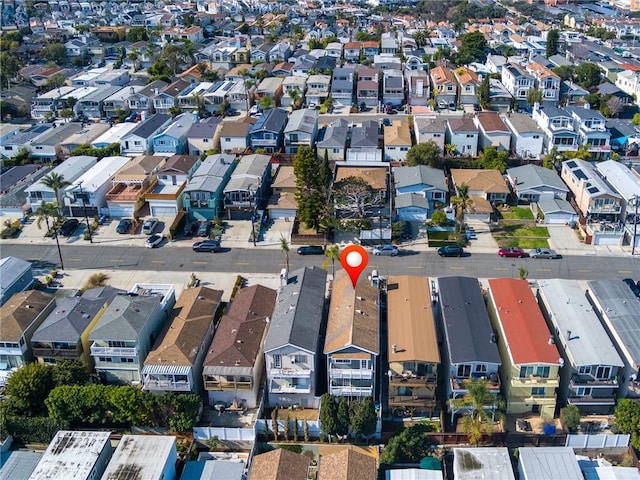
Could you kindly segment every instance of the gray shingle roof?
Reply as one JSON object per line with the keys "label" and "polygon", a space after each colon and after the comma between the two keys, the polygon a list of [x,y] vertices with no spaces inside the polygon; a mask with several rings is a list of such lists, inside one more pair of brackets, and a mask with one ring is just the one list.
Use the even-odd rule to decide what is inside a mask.
{"label": "gray shingle roof", "polygon": [[320,338],[320,328],[323,323],[327,272],[317,267],[305,268],[293,271],[289,275],[288,284],[280,290],[265,343],[264,350],[265,352],[279,348],[288,344],[294,345],[313,353],[319,352]]}
{"label": "gray shingle roof", "polygon": [[562,191],[569,192],[568,188],[559,176],[553,170],[534,165],[526,165],[507,169],[507,173],[510,179],[517,179],[519,190],[529,189],[541,186],[549,186]]}
{"label": "gray shingle roof", "polygon": [[411,186],[420,185],[431,186],[446,191],[448,190],[445,181],[444,171],[423,165],[408,167],[399,167],[394,170],[394,179],[396,188],[410,187]]}
{"label": "gray shingle roof", "polygon": [[135,135],[143,138],[147,138],[153,134],[167,122],[171,117],[166,114],[162,114],[158,113],[158,114],[153,115],[140,123],[133,129],[124,136],[127,137]]}
{"label": "gray shingle roof", "polygon": [[415,207],[424,209],[428,209],[429,205],[427,199],[422,195],[415,193],[406,193],[395,196],[395,205],[397,209],[402,208],[411,207]]}
{"label": "gray shingle roof", "polygon": [[89,340],[112,340],[135,341],[148,322],[160,308],[160,303],[161,297],[157,296],[138,296],[118,295],[113,300],[107,309],[93,329],[89,336]]}

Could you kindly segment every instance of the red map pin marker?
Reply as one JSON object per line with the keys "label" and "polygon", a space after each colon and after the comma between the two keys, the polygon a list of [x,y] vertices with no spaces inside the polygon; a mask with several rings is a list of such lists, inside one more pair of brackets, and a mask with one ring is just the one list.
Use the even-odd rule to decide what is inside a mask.
{"label": "red map pin marker", "polygon": [[340,261],[343,267],[346,271],[351,279],[353,287],[355,288],[359,277],[362,272],[366,267],[368,263],[368,255],[365,249],[358,245],[350,245],[343,250],[341,254]]}

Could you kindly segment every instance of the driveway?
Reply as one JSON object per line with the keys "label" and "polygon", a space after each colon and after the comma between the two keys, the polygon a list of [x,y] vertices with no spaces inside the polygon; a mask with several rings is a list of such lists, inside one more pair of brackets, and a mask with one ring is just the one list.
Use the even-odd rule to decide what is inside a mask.
{"label": "driveway", "polygon": [[548,245],[562,255],[573,254],[583,255],[588,254],[596,254],[596,249],[594,246],[585,244],[581,242],[575,230],[565,225],[546,225],[550,236]]}

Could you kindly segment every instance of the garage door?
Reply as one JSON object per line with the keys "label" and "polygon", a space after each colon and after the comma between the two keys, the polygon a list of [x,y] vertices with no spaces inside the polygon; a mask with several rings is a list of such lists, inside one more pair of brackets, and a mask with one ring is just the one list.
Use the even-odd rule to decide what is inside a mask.
{"label": "garage door", "polygon": [[175,207],[161,207],[157,206],[159,207],[151,207],[151,215],[156,217],[165,216],[165,217],[174,216],[177,214],[177,208]]}
{"label": "garage door", "polygon": [[575,216],[570,214],[549,214],[545,216],[544,223],[547,224],[558,224],[562,225],[570,223],[575,220]]}
{"label": "garage door", "polygon": [[296,210],[278,209],[269,209],[269,217],[274,220],[277,219],[286,219],[284,218],[294,219],[296,215]]}
{"label": "garage door", "polygon": [[129,217],[133,216],[133,206],[115,205],[109,205],[109,213],[111,217]]}

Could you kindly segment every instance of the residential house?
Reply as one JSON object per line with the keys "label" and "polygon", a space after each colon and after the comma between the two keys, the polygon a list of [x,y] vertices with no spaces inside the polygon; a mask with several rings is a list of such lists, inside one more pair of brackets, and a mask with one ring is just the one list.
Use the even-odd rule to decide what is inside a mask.
{"label": "residential house", "polygon": [[179,94],[187,88],[191,84],[186,80],[182,79],[178,79],[162,90],[157,93],[153,96],[153,107],[157,113],[168,114],[171,107],[177,106],[177,99]]}
{"label": "residential house", "polygon": [[175,118],[171,123],[152,138],[153,146],[153,153],[160,155],[177,155],[184,154],[187,150],[187,135],[191,127],[196,121],[190,113],[183,113]]}
{"label": "residential house", "polygon": [[552,333],[551,338],[562,355],[563,361],[560,365],[560,386],[558,390],[559,404],[577,405],[582,414],[609,414],[615,405],[618,391],[618,376],[624,366],[623,362],[595,312],[585,296],[584,290],[576,280],[550,279],[538,282],[537,298]]}
{"label": "residential house", "polygon": [[285,478],[289,480],[307,480],[311,461],[309,458],[303,455],[282,449],[277,449],[269,452],[254,456],[249,475],[248,480],[277,480]]}
{"label": "residential house", "polygon": [[347,141],[349,133],[349,124],[347,120],[343,119],[338,119],[329,124],[319,136],[316,146],[317,158],[322,160],[326,155],[329,160],[334,162],[339,161],[344,161],[346,157]]}
{"label": "residential house", "polygon": [[362,43],[357,41],[352,41],[344,44],[344,58],[347,63],[360,63],[360,58],[362,51]]}
{"label": "residential house", "polygon": [[227,211],[227,217],[232,219],[232,215],[243,218],[251,218],[255,213],[255,209],[262,209],[267,200],[270,187],[272,166],[270,156],[261,154],[243,155],[239,161],[224,189],[224,206]]}
{"label": "residential house", "polygon": [[56,116],[60,107],[61,109],[61,99],[66,95],[76,90],[76,87],[63,86],[53,89],[32,99],[31,106],[31,117],[35,119],[44,119],[48,116],[52,116],[52,118]]}
{"label": "residential house", "polygon": [[511,187],[512,192],[519,202],[526,203],[536,203],[548,199],[557,199],[566,200],[569,190],[565,184],[555,171],[535,165],[530,164],[507,169],[506,175]]}
{"label": "residential house", "polygon": [[272,106],[277,107],[281,105],[281,99],[283,92],[283,83],[284,79],[280,77],[265,77],[258,85],[255,90],[255,95],[258,99],[263,98],[268,98],[272,100]]}
{"label": "residential house", "polygon": [[[504,447],[458,447],[453,449],[454,456],[453,461],[453,475],[456,480],[475,480],[478,478],[490,478],[493,480],[515,480],[510,454],[508,448]],[[475,467],[469,468],[470,464]]]}
{"label": "residential house", "polygon": [[460,118],[451,118],[446,121],[447,128],[446,133],[445,142],[454,146],[455,148],[454,152],[459,155],[474,157],[478,156],[478,147],[479,133],[478,128],[475,124],[473,119],[465,116]]}
{"label": "residential house", "polygon": [[217,144],[216,139],[219,140],[216,136],[219,127],[222,122],[218,117],[211,117],[207,120],[192,124],[187,134],[188,154],[199,156],[207,152],[216,148]]}
{"label": "residential house", "polygon": [[263,346],[276,301],[277,292],[261,285],[254,285],[237,291],[226,313],[219,322],[216,332],[203,364],[203,377],[204,387],[208,394],[208,402],[211,407],[221,402],[227,405],[235,405],[242,408],[256,408],[260,402],[259,392],[263,384],[264,359]]}
{"label": "residential house", "polygon": [[248,111],[250,107],[250,101],[249,90],[244,81],[240,80],[232,84],[226,92],[225,101],[230,111],[237,111],[241,112]]}
{"label": "residential house", "polygon": [[362,52],[364,57],[371,60],[380,53],[380,47],[379,42],[375,41],[364,41],[362,44]]}
{"label": "residential house", "polygon": [[425,143],[432,141],[439,149],[441,153],[445,153],[445,148],[446,122],[440,119],[416,116],[414,118],[414,128],[413,128],[416,139],[416,144]]}
{"label": "residential house", "polygon": [[133,159],[124,166],[113,176],[112,187],[107,193],[106,198],[110,216],[115,217],[122,217],[141,216],[140,212],[146,204],[145,194],[150,193],[157,181],[157,172],[165,162],[167,158],[159,156],[141,155]]}
{"label": "residential house", "polygon": [[265,43],[254,45],[252,45],[251,54],[251,64],[255,64],[256,62],[263,63],[270,62],[269,53],[274,46],[272,43],[265,42]]}
{"label": "residential house", "polygon": [[63,191],[63,205],[65,212],[68,212],[69,216],[82,216],[86,215],[93,216],[98,215],[101,209],[107,209],[107,194],[113,185],[112,181],[117,172],[132,159],[128,157],[115,156],[113,157],[106,157],[84,172],[81,176],[77,178],[67,187]]}
{"label": "residential house", "polygon": [[119,117],[119,113],[123,111],[129,113],[128,99],[144,88],[143,86],[134,85],[127,88],[123,88],[117,91],[110,96],[104,99],[103,104],[105,118],[114,119]]}
{"label": "residential house", "polygon": [[291,44],[287,41],[284,40],[277,43],[269,50],[268,55],[268,61],[273,64],[276,64],[282,62],[286,62],[292,55],[292,49]]}
{"label": "residential house", "polygon": [[151,155],[154,153],[153,138],[166,128],[172,122],[172,118],[168,115],[164,114],[155,114],[137,124],[135,127],[122,136],[120,141],[121,149],[121,154],[127,156],[135,156],[147,154]]}
{"label": "residential house", "polygon": [[621,196],[621,210],[620,219],[623,220],[626,230],[626,239],[632,246],[635,239],[637,248],[640,244],[640,238],[638,238],[636,224],[640,223],[640,177],[634,174],[630,168],[617,161],[611,160],[600,162],[595,164],[596,169],[603,178]]}
{"label": "residential house", "polygon": [[281,165],[278,169],[271,186],[273,193],[269,201],[267,208],[269,213],[268,217],[271,219],[284,219],[291,220],[295,219],[297,211],[297,203],[296,196],[297,188],[296,184],[297,180],[294,174],[294,169],[292,165]]}
{"label": "residential house", "polygon": [[[61,176],[65,181],[73,182],[89,169],[97,164],[97,157],[87,156],[75,156],[69,158],[53,169],[50,173]],[[52,188],[45,186],[41,178],[36,182],[31,184],[25,190],[27,197],[27,201],[34,212],[42,203],[59,203],[61,199],[57,199]]]}
{"label": "residential house", "polygon": [[501,75],[501,82],[509,93],[512,95],[520,108],[524,108],[527,104],[527,94],[529,90],[536,88],[536,78],[522,67],[515,63],[508,63],[503,65]]}
{"label": "residential house", "polygon": [[0,318],[2,318],[2,329],[0,333],[0,341],[3,347],[0,357],[0,387],[4,386],[9,376],[19,368],[26,364],[35,361],[31,345],[31,339],[34,332],[48,316],[55,307],[56,302],[53,295],[37,290],[29,290],[13,294],[0,308]]}
{"label": "residential house", "polygon": [[177,42],[188,40],[193,43],[202,43],[204,40],[203,29],[198,26],[185,27],[180,25],[178,25],[163,31],[161,35],[165,41],[179,41]]}
{"label": "residential house", "polygon": [[475,169],[451,169],[451,174],[452,180],[456,189],[463,184],[467,185],[468,189],[468,195],[474,199],[474,203],[478,198],[480,204],[482,199],[493,204],[506,202],[509,193],[509,189],[499,170]]}
{"label": "residential house", "polygon": [[458,83],[455,76],[450,70],[443,66],[439,66],[430,70],[430,74],[434,98],[436,99],[439,107],[442,108],[451,105],[456,105],[458,94]]}
{"label": "residential house", "polygon": [[532,62],[526,66],[526,70],[535,78],[536,87],[542,94],[542,103],[556,106],[560,99],[561,78],[548,67],[537,62]]}
{"label": "residential house", "polygon": [[545,153],[549,153],[555,148],[557,152],[576,151],[579,145],[578,133],[574,130],[574,119],[567,110],[553,107],[541,107],[536,103],[533,109],[532,118],[544,132],[544,149]]}
{"label": "residential house", "polygon": [[329,42],[326,47],[325,49],[326,53],[327,56],[334,57],[339,60],[342,58],[343,52],[343,44],[339,42]]}
{"label": "residential house", "polygon": [[112,448],[110,438],[111,433],[106,431],[73,431],[59,430],[55,434],[35,469],[28,478],[32,480],[40,480],[50,478],[72,478],[80,480],[90,480],[100,477],[105,470],[112,456]]}
{"label": "residential house", "polygon": [[18,155],[21,151],[26,150],[27,152],[31,152],[31,145],[52,128],[52,124],[36,124],[36,125],[29,127],[18,134],[13,136],[9,139],[1,144],[0,145],[0,154],[6,158],[12,158]]}
{"label": "residential house", "polygon": [[223,154],[209,155],[193,174],[184,191],[184,198],[183,203],[184,209],[191,217],[199,220],[219,218],[224,209],[224,195],[223,191],[234,169],[237,164],[233,155]]}
{"label": "residential house", "polygon": [[512,152],[520,158],[539,158],[543,152],[545,135],[543,131],[538,125],[529,115],[518,113],[510,113],[502,118],[504,122],[511,132],[511,138],[510,143]]}
{"label": "residential house", "polygon": [[572,116],[574,132],[577,132],[579,145],[587,145],[589,151],[594,159],[603,160],[608,159],[611,153],[610,139],[611,135],[606,126],[606,119],[599,111],[590,109],[588,103],[585,103],[584,107],[565,107],[565,110]]}
{"label": "residential house", "polygon": [[382,151],[379,147],[378,135],[379,129],[378,121],[368,120],[359,125],[351,127],[351,138],[350,145],[347,151],[346,162],[383,162]]}
{"label": "residential house", "polygon": [[264,344],[264,349],[268,402],[270,406],[280,405],[286,407],[296,405],[306,408],[319,408],[320,374],[322,370],[321,334],[325,319],[325,311],[327,272],[316,267],[309,268],[305,267],[291,272],[283,272],[283,285],[279,290],[269,329]]}
{"label": "residential house", "polygon": [[85,118],[91,120],[97,120],[106,116],[104,106],[105,100],[124,89],[120,86],[107,86],[98,88],[93,92],[78,100],[73,107],[74,114],[78,117]]}
{"label": "residential house", "polygon": [[303,76],[307,77],[314,69],[317,60],[315,56],[305,53],[295,58],[295,63],[292,69],[292,74],[296,76]]}
{"label": "residential house", "polygon": [[501,376],[507,414],[521,414],[531,412],[547,419],[553,419],[556,406],[556,390],[559,386],[559,369],[563,362],[554,343],[548,341],[550,334],[545,321],[527,281],[513,278],[489,279],[489,296],[493,309],[492,314],[497,334],[499,351],[503,360],[500,376]]}
{"label": "residential house", "polygon": [[144,196],[149,205],[151,215],[171,217],[175,216],[181,208],[183,201],[184,190],[188,182],[201,163],[199,156],[179,155],[170,156],[157,173],[157,181],[152,187]]}
{"label": "residential house", "polygon": [[289,154],[295,154],[301,146],[308,146],[312,148],[315,146],[318,130],[318,114],[317,110],[309,109],[294,110],[290,115],[288,122],[284,130],[284,144],[285,152]]}
{"label": "residential house", "polygon": [[385,161],[404,161],[408,152],[412,145],[411,131],[406,120],[394,120],[390,126],[383,127],[384,149],[384,155]]}
{"label": "residential house", "polygon": [[90,347],[89,334],[106,310],[109,305],[123,290],[107,286],[95,288],[85,291],[81,296],[65,297],[58,301],[56,307],[46,318],[33,334],[31,340],[31,347],[35,358],[41,363],[55,363],[59,360],[66,359],[76,359],[81,361],[86,365],[89,371],[93,370],[93,363],[90,354]]}
{"label": "residential house", "polygon": [[170,318],[145,360],[142,370],[143,382],[143,389],[156,392],[189,392],[199,394],[202,389],[202,372],[203,362],[212,340],[215,328],[215,315],[220,305],[223,292],[201,286],[183,290],[176,302]]}
{"label": "residential house", "polygon": [[383,79],[382,100],[385,105],[391,104],[395,107],[399,107],[405,104],[405,92],[404,77],[401,70],[391,69],[386,69],[382,71]]}
{"label": "residential house", "polygon": [[434,319],[428,278],[416,276],[404,275],[400,276],[390,276],[387,281],[388,331],[388,375],[389,387],[388,402],[391,412],[398,410],[399,416],[403,416],[406,409],[417,412],[424,411],[431,416],[436,406],[437,373],[440,363],[437,332]]}
{"label": "residential house", "polygon": [[309,75],[307,82],[307,90],[305,94],[305,101],[307,106],[315,105],[316,106],[321,105],[329,95],[330,90],[331,76],[322,74]]}
{"label": "residential house", "polygon": [[378,288],[365,280],[354,286],[344,269],[335,273],[324,347],[327,363],[328,393],[334,396],[345,396],[348,400],[375,395],[378,387],[376,365],[379,352],[379,337],[380,321]]}
{"label": "residential house", "polygon": [[160,333],[175,302],[174,289],[172,285],[164,285],[147,289],[156,294],[137,294],[117,295],[112,301],[94,327],[89,335],[90,351],[96,371],[103,382],[110,384],[123,384],[140,385],[142,380],[142,371],[143,363]]}
{"label": "residential house", "polygon": [[19,125],[15,125],[4,123],[0,123],[0,144],[4,144],[11,139],[16,136],[22,131],[23,127]]}
{"label": "residential house", "polygon": [[[454,400],[468,394],[468,385],[472,380],[484,379],[488,381],[487,387],[490,392],[497,395],[500,391],[500,380],[498,372],[501,362],[497,344],[497,338],[495,338],[479,283],[476,278],[464,277],[440,277],[437,281],[437,296],[445,343],[443,347],[444,367],[443,372],[451,378],[445,383],[447,397]],[[452,402],[450,405],[452,421],[455,414],[461,412]],[[495,409],[495,404],[487,408]]]}
{"label": "residential house", "polygon": [[497,113],[491,112],[480,112],[475,116],[474,121],[479,130],[479,148],[483,150],[490,146],[494,147],[500,151],[510,152],[511,132]]}
{"label": "residential house", "polygon": [[628,70],[617,73],[615,80],[615,85],[621,90],[631,96],[636,96],[637,99],[640,92],[640,76],[637,71]]}
{"label": "residential house", "polygon": [[92,148],[104,148],[116,143],[120,143],[123,137],[137,126],[137,123],[129,122],[122,122],[114,125],[104,133],[98,137],[90,144]]}
{"label": "residential house", "polygon": [[570,80],[566,80],[561,83],[560,88],[560,94],[561,102],[565,101],[567,105],[580,105],[585,102],[585,98],[590,92],[579,85]]}
{"label": "residential house", "polygon": [[[435,209],[446,204],[448,189],[443,170],[422,165],[411,167],[397,167],[393,170],[395,190],[395,198],[394,203],[398,214],[401,219],[407,221],[424,221],[429,218]],[[423,208],[411,209],[403,204],[409,199],[413,205],[420,200],[412,196],[416,196],[424,198]],[[409,194],[411,198],[406,197]],[[399,201],[401,206],[397,205]]]}
{"label": "residential house", "polygon": [[142,115],[143,113],[148,116],[155,112],[153,102],[154,97],[160,93],[163,90],[168,87],[167,83],[161,80],[155,80],[146,85],[143,89],[133,93],[128,99],[128,103],[130,112]]}
{"label": "residential house", "polygon": [[[108,69],[102,72],[92,80],[93,86],[98,87],[119,86],[124,87],[130,83],[130,71],[126,68],[122,68],[120,69]],[[136,90],[141,89],[144,87],[136,87]]]}
{"label": "residential house", "polygon": [[475,105],[479,103],[478,96],[478,91],[481,84],[481,81],[476,73],[468,67],[462,66],[455,69],[453,73],[458,84],[458,88],[459,96],[456,103],[463,105]]}
{"label": "residential house", "polygon": [[2,305],[15,294],[31,288],[34,282],[32,264],[17,257],[12,256],[8,256],[0,259],[0,305]]}
{"label": "residential house", "polygon": [[388,54],[382,53],[374,56],[373,63],[374,68],[381,70],[385,70],[389,69],[403,71],[401,59],[393,54]]}
{"label": "residential house", "polygon": [[291,75],[283,79],[283,94],[281,100],[281,105],[284,107],[295,107],[298,101],[301,106],[306,89],[307,77],[299,75]]}
{"label": "residential house", "polygon": [[407,104],[411,106],[427,106],[430,98],[430,82],[428,74],[423,71],[410,70],[405,72],[407,87]]}
{"label": "residential house", "polygon": [[[580,469],[576,455],[572,447],[556,447],[519,447],[520,453],[518,461],[518,469],[519,479],[524,480],[582,480],[584,477]],[[549,469],[549,465],[555,466]]]}
{"label": "residential house", "polygon": [[372,107],[377,107],[379,104],[379,75],[377,69],[361,68],[358,71],[358,79],[356,85],[356,99],[359,106],[363,105],[367,108]]}
{"label": "residential house", "polygon": [[262,116],[257,119],[256,123],[251,126],[249,130],[249,141],[253,150],[261,149],[265,152],[270,153],[275,153],[280,151],[284,143],[284,130],[289,116],[285,110],[277,108],[273,108],[265,111]]}
{"label": "residential house", "polygon": [[351,106],[353,104],[354,96],[355,72],[354,68],[348,67],[338,67],[333,70],[331,85],[331,96],[336,104]]}
{"label": "residential house", "polygon": [[287,77],[291,75],[293,70],[294,64],[287,62],[282,62],[276,65],[275,65],[272,71],[272,75],[278,77]]}
{"label": "residential house", "polygon": [[318,478],[322,479],[347,480],[372,480],[378,477],[378,464],[374,457],[350,448],[346,448],[336,452],[323,455],[318,464]]}
{"label": "residential house", "polygon": [[489,78],[489,103],[488,110],[505,113],[512,111],[513,101],[513,96],[505,87],[499,79]]}
{"label": "residential house", "polygon": [[587,283],[587,298],[615,346],[620,357],[623,361],[624,367],[618,371],[618,398],[632,397],[636,398],[640,397],[640,335],[640,312],[637,299],[625,283],[618,280],[592,280]]}
{"label": "residential house", "polygon": [[245,153],[250,146],[249,132],[256,121],[256,119],[252,117],[244,117],[240,120],[231,122],[221,122],[220,133],[220,147],[222,152],[227,153]]}
{"label": "residential house", "polygon": [[178,455],[176,447],[176,437],[167,435],[136,435],[124,434],[120,440],[107,466],[102,479],[107,480],[117,480],[122,477],[123,472],[134,472],[142,478],[172,480],[176,478],[176,465],[178,461]]}
{"label": "residential house", "polygon": [[60,144],[62,155],[67,157],[72,155],[76,148],[82,145],[91,144],[101,136],[111,129],[111,126],[107,123],[91,123],[89,124],[84,124],[80,130],[63,140]]}

